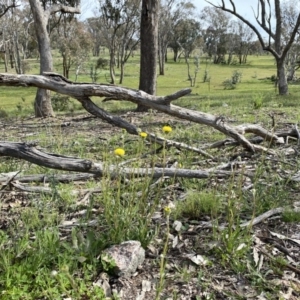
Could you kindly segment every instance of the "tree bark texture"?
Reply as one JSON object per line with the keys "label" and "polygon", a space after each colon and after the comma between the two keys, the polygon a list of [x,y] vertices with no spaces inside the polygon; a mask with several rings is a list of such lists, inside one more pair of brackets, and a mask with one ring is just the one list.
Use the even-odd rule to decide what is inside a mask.
{"label": "tree bark texture", "polygon": [[[35,29],[38,42],[39,51],[40,57],[40,74],[43,74],[43,72],[51,72],[53,68],[53,64],[51,51],[50,44],[50,39],[47,30],[48,17],[44,13],[41,3],[37,0],[29,0],[33,16]],[[34,107],[35,109],[35,117],[41,117],[54,116],[53,107],[52,109],[50,92],[48,91],[38,89],[36,95]]]}
{"label": "tree bark texture", "polygon": [[285,60],[281,58],[276,60],[277,68],[277,77],[278,91],[280,95],[287,95],[288,93],[288,85],[286,73],[285,66]]}
{"label": "tree bark texture", "polygon": [[[39,51],[40,59],[40,74],[43,74],[45,72],[51,72],[53,68],[53,63],[51,51],[49,33],[48,35],[47,27],[49,16],[57,12],[68,13],[81,13],[79,8],[70,7],[62,5],[54,5],[45,11],[43,9],[40,0],[29,0],[30,5],[33,16],[35,29],[38,42]],[[51,96],[49,91],[42,91],[38,90],[36,95],[34,107],[35,107],[35,117],[41,117],[54,116],[53,109],[51,103]]]}
{"label": "tree bark texture", "polygon": [[[156,71],[157,67],[158,45],[158,19],[159,5],[158,0],[143,0],[142,3],[141,21],[140,34],[141,41],[140,42],[141,45],[140,50],[140,76],[139,89],[151,95],[155,95],[156,91],[156,84],[157,76]],[[137,111],[146,111],[149,109],[144,106],[138,105]]]}

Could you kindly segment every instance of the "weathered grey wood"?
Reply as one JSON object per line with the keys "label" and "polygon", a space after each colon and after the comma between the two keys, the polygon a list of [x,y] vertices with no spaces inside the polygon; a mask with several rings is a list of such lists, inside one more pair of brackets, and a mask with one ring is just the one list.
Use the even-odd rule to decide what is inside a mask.
{"label": "weathered grey wood", "polygon": [[120,175],[128,178],[149,176],[153,178],[159,178],[164,176],[173,177],[195,178],[202,179],[212,177],[225,178],[234,174],[234,172],[221,170],[210,171],[202,170],[179,169],[175,168],[128,168],[111,165],[109,166],[105,166],[101,163],[95,163],[89,160],[85,160],[71,157],[58,155],[44,152],[37,149],[33,146],[25,143],[5,142],[0,142],[0,155],[8,156],[23,159],[32,163],[42,166],[54,169],[87,173],[94,174],[100,177],[106,174],[113,178]]}
{"label": "weathered grey wood", "polygon": [[[129,133],[139,135],[137,127],[117,116],[113,116],[93,103],[89,97],[93,96],[104,97],[111,99],[130,101],[139,105],[146,106],[176,117],[212,127],[226,135],[230,136],[249,151],[253,152],[257,151],[274,152],[264,147],[251,144],[243,135],[238,132],[238,129],[230,126],[226,123],[223,117],[219,117],[206,113],[183,108],[170,104],[171,101],[189,93],[191,89],[185,89],[171,95],[165,96],[154,96],[138,90],[130,89],[112,85],[83,83],[81,84],[73,83],[59,75],[51,73],[46,76],[28,75],[0,74],[0,85],[17,86],[33,86],[54,91],[59,93],[68,95],[80,101],[85,109],[92,114],[114,125],[126,129]],[[281,141],[275,134],[268,132],[268,137],[273,142],[280,143]],[[263,134],[263,137],[266,137],[266,132],[262,132],[254,128],[255,132]],[[251,128],[248,128],[247,132],[251,132]]]}
{"label": "weathered grey wood", "polygon": [[[93,174],[80,173],[78,174],[74,173],[76,174],[60,174],[48,175],[44,174],[26,175],[20,176],[22,175],[17,175],[14,179],[21,183],[41,182],[42,183],[56,182],[67,183],[79,181],[84,181],[94,179],[98,178],[97,177],[97,176]],[[0,173],[0,183],[6,182],[10,177],[12,175],[9,173]]]}

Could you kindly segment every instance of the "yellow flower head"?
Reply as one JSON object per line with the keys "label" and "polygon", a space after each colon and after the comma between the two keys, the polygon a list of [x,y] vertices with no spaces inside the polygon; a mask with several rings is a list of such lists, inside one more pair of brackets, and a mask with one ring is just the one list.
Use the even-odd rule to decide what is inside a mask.
{"label": "yellow flower head", "polygon": [[165,127],[164,125],[162,129],[164,133],[170,133],[172,131],[172,127],[167,125],[165,125]]}
{"label": "yellow flower head", "polygon": [[121,157],[125,155],[125,150],[121,148],[118,148],[114,150],[114,154]]}
{"label": "yellow flower head", "polygon": [[171,208],[169,206],[165,206],[167,207],[164,207],[164,211],[166,215],[169,215],[171,212]]}
{"label": "yellow flower head", "polygon": [[146,138],[147,137],[147,133],[145,132],[140,132],[139,134],[142,138]]}

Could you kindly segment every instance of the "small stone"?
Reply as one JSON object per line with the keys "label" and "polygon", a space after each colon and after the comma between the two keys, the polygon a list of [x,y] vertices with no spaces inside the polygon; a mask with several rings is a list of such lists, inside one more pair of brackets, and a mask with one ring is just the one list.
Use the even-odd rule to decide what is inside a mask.
{"label": "small stone", "polygon": [[147,280],[142,280],[142,291],[147,292],[151,291],[151,282]]}
{"label": "small stone", "polygon": [[137,267],[143,263],[145,258],[145,250],[141,247],[141,243],[138,241],[127,241],[117,245],[115,245],[109,248],[104,250],[101,255],[101,261],[108,266],[111,265],[110,271],[115,275],[125,277],[129,277],[133,275],[137,269]]}
{"label": "small stone", "polygon": [[173,227],[178,233],[181,229],[182,227],[182,222],[176,220],[175,222],[174,220]]}

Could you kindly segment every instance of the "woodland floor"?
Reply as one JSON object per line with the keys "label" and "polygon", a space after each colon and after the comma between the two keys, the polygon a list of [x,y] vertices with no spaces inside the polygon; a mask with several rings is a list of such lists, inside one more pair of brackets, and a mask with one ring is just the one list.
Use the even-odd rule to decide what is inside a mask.
{"label": "woodland floor", "polygon": [[[236,216],[230,232],[225,233],[220,228],[228,225],[228,215],[222,213],[213,220],[210,215],[203,214],[197,218],[184,217],[176,220],[170,214],[170,235],[165,270],[165,284],[159,299],[300,299],[300,222],[284,222],[281,215],[276,214],[254,226],[243,230],[238,230],[237,222],[249,221],[252,217],[243,213]],[[120,299],[155,299],[156,288],[160,275],[160,257],[165,243],[167,222],[162,209],[167,205],[176,205],[177,201],[184,201],[187,191],[180,178],[172,181],[165,177],[161,201],[157,211],[152,217],[152,231],[158,228],[158,232],[146,250],[146,259],[131,279],[110,277],[109,282],[112,289],[118,292]],[[86,152],[95,152],[92,142],[98,137],[99,141],[108,139],[120,130],[87,115],[78,115],[37,121],[29,118],[17,121],[0,120],[0,140],[5,141],[32,141],[37,136],[36,132],[43,128],[58,128],[59,135],[75,141],[79,132],[86,142]],[[23,209],[32,205],[33,195],[10,187],[1,191],[0,231],[7,231],[15,223]],[[125,113],[123,117],[150,131],[161,124],[170,123],[172,127],[189,126],[190,122],[178,120],[158,113],[150,121],[140,121],[140,115],[135,113]],[[198,156],[199,163],[195,166],[204,169],[220,164],[218,158],[223,157],[221,162],[234,161],[238,154],[245,153],[238,146],[226,150],[221,148],[214,153],[219,157],[214,161]],[[296,183],[285,186],[288,190],[286,202],[295,206],[300,206],[299,194],[300,190]],[[62,226],[67,221],[79,219],[81,211],[85,209],[85,203],[74,209],[66,209],[60,219]],[[253,167],[258,164],[259,155],[250,156],[246,155],[239,155],[247,165]],[[228,183],[223,179],[208,179],[205,184],[209,187],[222,185],[228,191]],[[60,227],[61,239],[70,239],[71,227],[65,226]],[[232,239],[232,246],[224,240],[235,231],[245,238],[236,237]],[[250,183],[244,180],[241,188],[250,200],[251,194],[246,190]],[[55,153],[59,151],[52,145],[43,144],[42,148]],[[100,207],[92,207],[91,220],[96,219]],[[17,171],[18,165],[23,169],[27,169],[20,161],[15,162],[13,171]],[[275,161],[267,172],[273,172],[278,166]],[[84,186],[85,182],[76,182],[76,187]],[[99,269],[99,274],[94,278],[94,282],[98,281],[101,271]],[[209,134],[210,130],[202,127],[203,131]],[[237,184],[232,184],[233,193]],[[2,157],[0,163],[9,158]],[[102,229],[95,226],[95,231]],[[96,153],[93,160],[97,161]],[[90,298],[81,297],[77,300]],[[36,193],[35,198],[40,196]]]}

